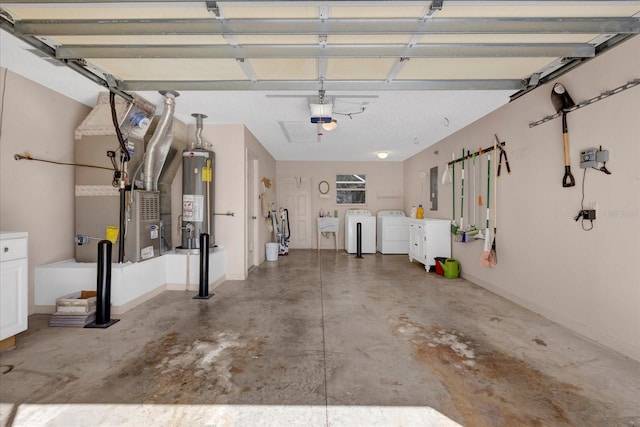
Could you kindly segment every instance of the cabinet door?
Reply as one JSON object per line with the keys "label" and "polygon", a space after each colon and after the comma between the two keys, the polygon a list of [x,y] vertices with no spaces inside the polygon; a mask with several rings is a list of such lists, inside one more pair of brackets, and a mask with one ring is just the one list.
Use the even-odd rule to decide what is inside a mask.
{"label": "cabinet door", "polygon": [[427,254],[428,243],[427,242],[427,233],[422,233],[421,238],[420,251],[421,261],[425,266],[429,266],[429,264]]}
{"label": "cabinet door", "polygon": [[28,283],[27,279],[28,263],[27,258],[2,262],[0,270],[0,340],[3,340],[27,329],[28,313]]}
{"label": "cabinet door", "polygon": [[408,251],[410,259],[416,258],[415,257],[414,243],[415,237],[415,232],[414,225],[410,223],[409,234],[409,246]]}

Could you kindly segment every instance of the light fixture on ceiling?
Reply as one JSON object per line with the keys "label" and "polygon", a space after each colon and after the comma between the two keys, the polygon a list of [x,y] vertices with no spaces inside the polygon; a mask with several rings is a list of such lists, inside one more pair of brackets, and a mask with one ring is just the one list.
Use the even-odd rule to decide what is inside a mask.
{"label": "light fixture on ceiling", "polygon": [[383,160],[387,158],[389,153],[385,151],[380,151],[376,153],[376,154],[379,159]]}
{"label": "light fixture on ceiling", "polygon": [[336,129],[338,125],[336,119],[331,119],[331,121],[322,124],[322,128],[327,131],[331,131]]}

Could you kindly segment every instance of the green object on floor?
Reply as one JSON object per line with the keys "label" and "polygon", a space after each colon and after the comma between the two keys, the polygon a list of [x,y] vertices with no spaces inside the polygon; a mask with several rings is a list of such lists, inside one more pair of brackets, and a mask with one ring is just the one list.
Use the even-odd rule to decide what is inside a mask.
{"label": "green object on floor", "polygon": [[444,276],[449,279],[454,279],[459,277],[460,271],[460,266],[457,260],[452,258],[448,258],[442,265],[444,272]]}

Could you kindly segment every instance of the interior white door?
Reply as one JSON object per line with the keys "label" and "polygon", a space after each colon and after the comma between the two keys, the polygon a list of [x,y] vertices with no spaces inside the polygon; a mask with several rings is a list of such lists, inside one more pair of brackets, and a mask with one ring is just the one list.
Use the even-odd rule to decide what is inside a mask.
{"label": "interior white door", "polygon": [[254,234],[255,236],[254,228],[257,221],[257,215],[255,211],[256,205],[254,200],[255,194],[255,168],[254,163],[258,160],[249,152],[247,152],[246,177],[246,202],[247,206],[246,231],[246,248],[245,252],[246,258],[246,271],[249,271],[254,265],[254,255],[255,249]]}
{"label": "interior white door", "polygon": [[282,207],[287,209],[289,214],[290,235],[289,248],[312,248],[312,221],[315,216],[311,213],[311,179],[299,177],[278,178],[278,208]]}
{"label": "interior white door", "polygon": [[252,230],[254,247],[253,254],[253,265],[258,266],[264,258],[264,252],[262,255],[262,259],[260,259],[261,247],[259,232],[261,213],[260,192],[259,161],[256,157],[253,162],[253,210],[254,214],[252,216]]}

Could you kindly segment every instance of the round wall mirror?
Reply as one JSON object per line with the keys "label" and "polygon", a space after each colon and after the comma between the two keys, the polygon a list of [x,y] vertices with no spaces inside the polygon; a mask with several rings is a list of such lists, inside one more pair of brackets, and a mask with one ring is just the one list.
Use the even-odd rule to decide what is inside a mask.
{"label": "round wall mirror", "polygon": [[330,187],[328,182],[326,181],[321,181],[318,186],[319,192],[322,194],[327,194],[329,191]]}

